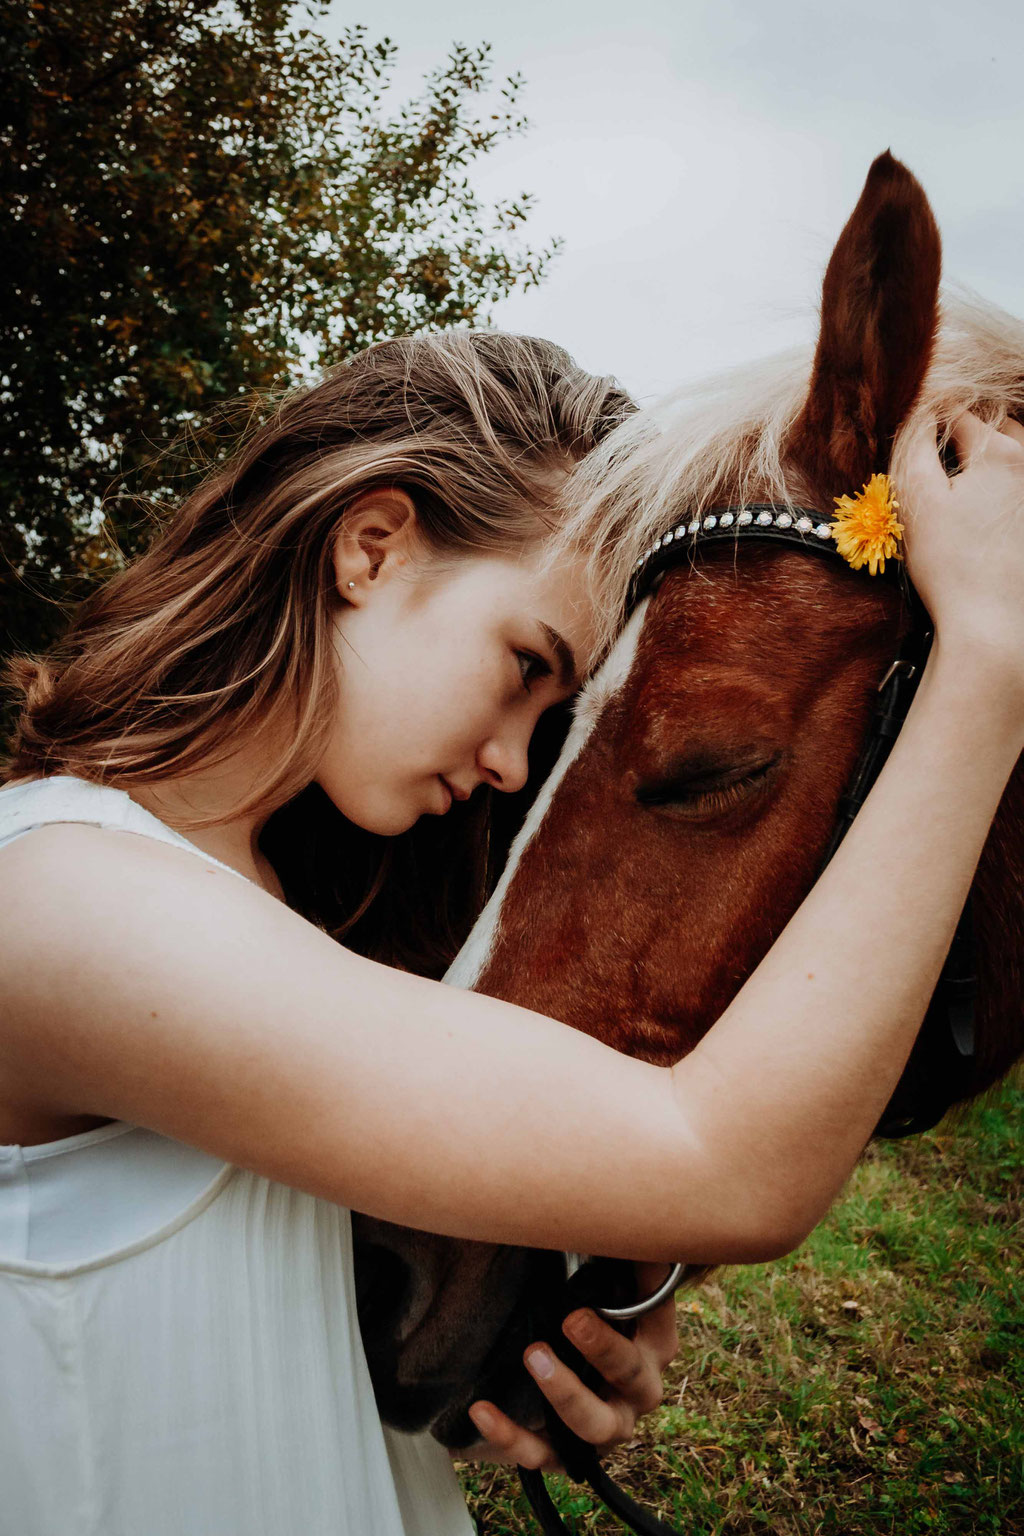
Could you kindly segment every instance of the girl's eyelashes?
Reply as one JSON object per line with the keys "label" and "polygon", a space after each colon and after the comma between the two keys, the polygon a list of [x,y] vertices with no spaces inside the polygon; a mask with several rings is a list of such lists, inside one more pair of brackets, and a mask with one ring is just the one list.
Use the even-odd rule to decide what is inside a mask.
{"label": "girl's eyelashes", "polygon": [[524,689],[529,692],[532,684],[541,678],[552,675],[551,665],[541,657],[531,652],[517,650],[515,653]]}

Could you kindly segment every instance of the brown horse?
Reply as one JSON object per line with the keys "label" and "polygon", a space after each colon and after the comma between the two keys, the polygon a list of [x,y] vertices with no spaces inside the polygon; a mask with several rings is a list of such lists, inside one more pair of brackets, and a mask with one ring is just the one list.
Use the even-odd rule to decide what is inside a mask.
{"label": "brown horse", "polygon": [[[816,877],[886,669],[907,621],[899,585],[852,572],[841,560],[746,540],[693,551],[639,607],[581,697],[561,756],[513,846],[507,870],[449,979],[548,1013],[626,1052],[666,1064],[691,1050],[758,964]],[[899,485],[901,433],[920,412],[944,421],[966,406],[995,421],[1024,412],[1024,327],[987,306],[953,303],[938,317],[939,239],[924,192],[898,161],[880,157],[826,270],[817,354],[779,359],[632,418],[585,466],[577,487],[581,508],[564,541],[603,525],[617,557],[602,564],[606,612],[620,615],[630,570],[660,533],[724,506],[759,503],[808,508],[827,521],[835,498],[888,466]],[[475,1394],[496,1398],[514,1414],[526,1415],[534,1401],[517,1353],[526,1340],[517,1303],[532,1261],[527,1252],[429,1237],[356,1218],[364,1266],[364,1335],[384,1417],[409,1429],[429,1423],[445,1444],[464,1444],[474,1433],[461,1411]],[[992,1086],[1024,1051],[1020,936],[1024,929],[1024,771],[1017,765],[973,882],[979,985],[976,1053],[955,1095],[964,1101]],[[906,1078],[893,1100],[896,1113],[914,1085]]]}

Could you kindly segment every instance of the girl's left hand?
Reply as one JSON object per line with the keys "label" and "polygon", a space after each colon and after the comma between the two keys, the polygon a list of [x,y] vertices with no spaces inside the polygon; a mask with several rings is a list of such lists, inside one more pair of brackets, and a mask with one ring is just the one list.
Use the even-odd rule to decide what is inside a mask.
{"label": "girl's left hand", "polygon": [[[562,1328],[567,1338],[604,1378],[610,1388],[604,1398],[587,1388],[575,1373],[540,1342],[530,1345],[524,1356],[525,1366],[552,1407],[578,1436],[602,1450],[632,1437],[638,1417],[659,1405],[662,1399],[662,1371],[675,1356],[678,1345],[674,1296],[639,1321],[634,1339],[625,1338],[588,1307],[568,1315]],[[473,1403],[469,1412],[484,1441],[465,1453],[470,1459],[492,1461],[545,1470],[559,1470],[559,1459],[545,1435],[522,1428],[487,1400]],[[666,1276],[664,1265],[637,1264],[639,1293],[648,1295]]]}

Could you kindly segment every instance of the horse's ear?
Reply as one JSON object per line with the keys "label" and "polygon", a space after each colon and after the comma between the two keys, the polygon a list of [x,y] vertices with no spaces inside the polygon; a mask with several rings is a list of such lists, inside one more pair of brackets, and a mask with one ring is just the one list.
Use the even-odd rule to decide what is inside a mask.
{"label": "horse's ear", "polygon": [[887,151],[872,163],[861,197],[840,237],[828,265],[823,284],[821,326],[807,402],[788,440],[791,455],[823,496],[856,491],[871,474],[887,468],[893,439],[910,409],[927,370],[937,323],[941,250],[940,237],[929,203],[918,181]]}

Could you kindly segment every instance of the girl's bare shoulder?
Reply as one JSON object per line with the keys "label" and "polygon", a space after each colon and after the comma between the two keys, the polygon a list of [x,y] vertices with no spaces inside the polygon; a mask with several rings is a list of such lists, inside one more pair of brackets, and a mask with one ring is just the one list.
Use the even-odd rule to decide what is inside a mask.
{"label": "girl's bare shoulder", "polygon": [[24,832],[0,849],[0,874],[6,898],[4,916],[0,920],[0,957],[11,959],[21,943],[46,940],[51,960],[83,938],[116,949],[121,928],[103,921],[114,914],[129,916],[137,923],[167,907],[178,907],[184,895],[194,899],[197,891],[214,890],[224,920],[229,922],[233,908],[266,896],[253,883],[236,876],[212,859],[129,829],[74,822],[56,822]]}
{"label": "girl's bare shoulder", "polygon": [[356,959],[257,886],[188,851],[134,832],[76,823],[57,823],[26,832],[0,850],[0,877],[6,897],[0,923],[0,993],[4,1001],[0,1026],[8,1063],[16,1063],[22,1081],[33,1084],[62,1110],[125,1118],[124,1090],[130,1078],[149,1070],[168,1032],[198,1048],[255,1005],[254,984],[271,994],[283,988],[288,977],[306,977]]}
{"label": "girl's bare shoulder", "polygon": [[[226,955],[226,945],[248,948],[272,934],[275,956],[297,944],[337,955],[345,953],[319,930],[262,889],[205,856],[130,830],[79,823],[54,823],[26,832],[0,849],[0,877],[6,898],[0,924],[0,974],[20,991],[39,982],[32,960],[41,960],[51,980],[77,968],[84,981],[102,961],[103,979],[113,990],[120,975],[129,977],[143,964],[155,978],[190,954],[197,963]],[[187,985],[187,977],[178,976],[179,985]]]}

